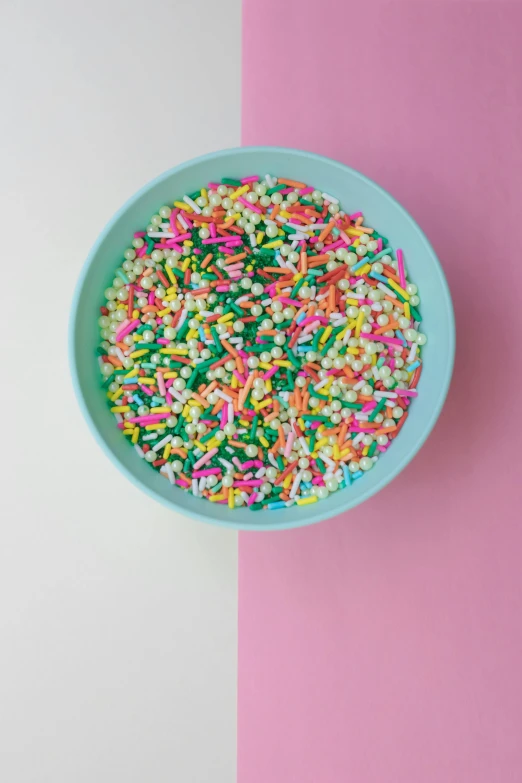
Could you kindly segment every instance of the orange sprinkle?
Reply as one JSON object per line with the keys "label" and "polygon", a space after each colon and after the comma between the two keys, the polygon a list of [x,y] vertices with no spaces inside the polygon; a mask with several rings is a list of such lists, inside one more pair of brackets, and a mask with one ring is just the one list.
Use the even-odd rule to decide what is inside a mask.
{"label": "orange sprinkle", "polygon": [[301,189],[306,187],[307,186],[303,183],[288,179],[280,178],[278,178],[278,184],[285,184],[291,187],[297,188],[301,188]]}

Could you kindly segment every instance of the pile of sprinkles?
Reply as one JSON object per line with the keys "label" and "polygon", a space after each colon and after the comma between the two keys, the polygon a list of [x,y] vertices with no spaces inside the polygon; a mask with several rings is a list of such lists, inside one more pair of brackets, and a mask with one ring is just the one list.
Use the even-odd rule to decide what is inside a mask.
{"label": "pile of sprinkles", "polygon": [[98,322],[101,332],[98,360],[108,400],[118,426],[138,454],[173,485],[212,502],[256,510],[310,504],[360,479],[389,447],[406,421],[422,369],[421,349],[427,337],[418,330],[421,319],[417,287],[408,281],[403,254],[375,229],[364,225],[363,213],[346,214],[335,196],[286,178],[254,175],[241,179],[225,178],[160,208],[144,231],[137,231],[106,293]]}

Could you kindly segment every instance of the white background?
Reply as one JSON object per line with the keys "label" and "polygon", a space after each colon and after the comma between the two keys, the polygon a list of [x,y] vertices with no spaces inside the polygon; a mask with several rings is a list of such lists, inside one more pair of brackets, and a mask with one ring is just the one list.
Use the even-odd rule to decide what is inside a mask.
{"label": "white background", "polygon": [[67,324],[72,293],[83,260],[102,226],[131,194],[160,172],[195,155],[239,144],[240,40],[240,2],[116,1],[2,0],[0,44],[1,310],[2,314],[0,553],[0,779],[6,783],[232,783],[235,779],[236,751],[237,539],[234,533],[189,521],[155,504],[126,481],[96,446],[74,401],[67,365]]}

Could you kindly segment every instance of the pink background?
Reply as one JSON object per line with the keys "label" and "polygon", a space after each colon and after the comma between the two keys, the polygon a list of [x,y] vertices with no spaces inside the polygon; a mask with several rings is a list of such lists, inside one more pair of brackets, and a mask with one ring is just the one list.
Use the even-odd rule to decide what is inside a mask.
{"label": "pink background", "polygon": [[519,783],[522,779],[522,657],[521,574],[522,522],[520,480],[520,392],[522,360],[520,346],[522,117],[521,3],[389,2],[247,0],[244,4],[243,67],[243,143],[287,145],[323,153],[358,168],[388,189],[405,205],[429,235],[447,274],[456,309],[458,345],[454,378],[448,402],[433,434],[414,462],[381,494],[354,511],[311,528],[276,534],[240,535],[239,783]]}

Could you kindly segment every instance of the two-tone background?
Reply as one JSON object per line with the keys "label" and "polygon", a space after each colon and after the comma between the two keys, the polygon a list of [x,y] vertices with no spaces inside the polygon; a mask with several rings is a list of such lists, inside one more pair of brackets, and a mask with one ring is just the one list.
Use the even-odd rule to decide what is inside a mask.
{"label": "two-tone background", "polygon": [[[451,0],[263,0],[161,0],[149,5],[132,1],[5,0],[0,10],[0,177],[2,351],[0,361],[0,780],[10,783],[496,783],[518,783],[522,778],[520,386],[522,99],[522,3]],[[458,334],[455,376],[441,420],[421,453],[391,486],[355,511],[309,529],[270,534],[240,534],[196,524],[155,504],[131,486],[98,450],[79,414],[68,377],[66,338],[69,304],[80,266],[99,230],[129,195],[158,173],[193,156],[242,143],[294,146],[334,157],[364,172],[393,193],[422,225],[440,256],[454,296]]]}

